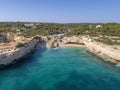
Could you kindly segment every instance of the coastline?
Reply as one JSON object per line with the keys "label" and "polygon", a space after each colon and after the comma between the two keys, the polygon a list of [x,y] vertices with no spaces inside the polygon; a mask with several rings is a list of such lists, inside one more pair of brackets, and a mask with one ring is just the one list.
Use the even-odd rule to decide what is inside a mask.
{"label": "coastline", "polygon": [[12,64],[18,63],[17,62],[22,60],[24,58],[29,57],[27,56],[31,55],[32,51],[33,53],[35,49],[39,42],[39,39],[32,38],[28,43],[26,43],[24,47],[22,47],[15,49],[11,52],[10,53],[2,54],[0,56],[0,69],[1,69]]}
{"label": "coastline", "polygon": [[60,44],[60,47],[85,47],[85,45],[77,44]]}
{"label": "coastline", "polygon": [[[52,45],[54,47],[52,48],[59,47],[82,47],[86,48],[86,50],[103,59],[106,61],[113,62],[111,63],[119,64],[120,62],[120,54],[119,56],[120,50],[120,46],[110,45],[112,46],[98,42],[95,41],[95,40],[88,36],[80,36],[82,37],[78,36],[80,37],[76,36],[71,36],[73,37],[64,37],[60,40],[59,38],[55,38],[53,37],[49,42],[48,40],[45,42],[48,42],[47,47],[51,48],[52,47],[48,45]],[[56,45],[59,44],[59,46]],[[62,42],[59,42],[60,41]]]}
{"label": "coastline", "polygon": [[120,50],[115,48],[115,47],[109,45],[101,44],[103,43],[93,42],[85,42],[86,50],[95,55],[101,58],[105,61],[108,61],[115,64],[120,64],[120,55],[119,54]]}
{"label": "coastline", "polygon": [[[88,51],[93,54],[101,58],[106,61],[113,62],[111,63],[119,64],[120,62],[119,50],[115,49],[115,46],[114,48],[111,46],[106,45],[93,41],[89,38],[86,38],[82,39],[78,37],[74,38],[78,40],[76,41],[77,40],[73,41],[70,40],[74,40],[72,38],[70,39],[65,43],[59,43],[59,46],[58,47],[83,47]],[[33,52],[36,46],[39,42],[39,40],[34,38],[32,39],[28,42],[25,45],[25,47],[21,47],[17,49],[15,49],[11,52],[9,53],[11,54],[7,54],[7,53],[2,55],[1,53],[0,57],[0,61],[1,60],[0,64],[0,68],[2,68],[15,63],[21,60],[31,54],[31,52]],[[48,48],[52,48],[49,45],[49,44],[46,40],[46,47]],[[63,41],[65,41],[64,39]],[[4,60],[3,58],[4,56]]]}
{"label": "coastline", "polygon": [[88,49],[86,49],[87,51],[91,53],[104,60],[105,61],[110,62],[116,64],[120,64],[120,62],[116,60],[110,58],[109,56],[100,54],[92,51]]}
{"label": "coastline", "polygon": [[76,44],[60,44],[60,47],[84,47],[87,51],[91,53],[104,60],[104,61],[108,61],[115,64],[119,64],[120,62],[111,58],[108,56],[104,54],[100,54],[94,51],[92,51],[89,49],[84,45]]}
{"label": "coastline", "polygon": [[60,47],[84,47],[87,51],[91,53],[104,60],[104,61],[108,61],[112,63],[119,64],[120,62],[111,58],[108,56],[104,54],[100,54],[94,51],[92,51],[85,46],[86,45],[74,44],[61,44]]}

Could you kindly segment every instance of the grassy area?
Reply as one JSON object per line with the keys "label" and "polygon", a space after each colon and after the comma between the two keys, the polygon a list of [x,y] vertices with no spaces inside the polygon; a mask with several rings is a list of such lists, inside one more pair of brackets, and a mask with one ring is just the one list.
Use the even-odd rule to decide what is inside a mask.
{"label": "grassy area", "polygon": [[[26,37],[32,37],[38,35],[50,35],[63,33],[67,33],[67,36],[71,36],[76,35],[74,36],[84,35],[88,35],[92,37],[101,36],[99,35],[108,36],[115,36],[120,37],[120,24],[118,23],[108,23],[104,24],[94,23],[96,24],[90,23],[85,23],[73,24],[69,23],[71,24],[67,24],[51,23],[37,23],[33,26],[29,27],[26,27],[24,22],[17,22],[15,23],[0,23],[0,32],[17,32],[17,30],[21,30],[19,31],[23,34],[20,34]],[[120,40],[120,38],[113,39],[105,38],[101,38],[98,40],[96,40],[110,45],[115,44],[119,44],[118,40]],[[102,26],[98,28],[95,27],[98,25]]]}
{"label": "grassy area", "polygon": [[24,44],[22,43],[18,43],[15,47],[17,48],[24,47]]}
{"label": "grassy area", "polygon": [[117,40],[110,39],[105,37],[101,37],[103,38],[95,39],[98,43],[99,42],[109,45],[120,45],[120,41],[119,43]]}

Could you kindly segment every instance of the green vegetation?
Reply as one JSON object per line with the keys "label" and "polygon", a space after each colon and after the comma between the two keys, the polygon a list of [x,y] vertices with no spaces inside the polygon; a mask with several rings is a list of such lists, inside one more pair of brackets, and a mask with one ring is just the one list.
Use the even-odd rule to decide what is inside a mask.
{"label": "green vegetation", "polygon": [[17,48],[24,47],[24,44],[20,43],[18,43],[15,47]]}
{"label": "green vegetation", "polygon": [[[94,39],[98,42],[99,42],[109,45],[120,45],[120,42],[117,41],[117,39],[112,39],[111,37],[111,39],[107,37],[103,37],[105,36],[102,37],[98,39]],[[119,38],[119,40],[120,40],[120,39]]]}
{"label": "green vegetation", "polygon": [[29,37],[34,36],[38,34],[43,35],[50,35],[62,33],[68,32],[69,27],[68,26],[67,24],[60,24],[46,23],[40,23],[36,26],[37,27],[33,29],[28,31],[24,31],[23,34],[24,36]]}
{"label": "green vegetation", "polygon": [[112,40],[111,40],[107,38],[103,38],[99,39],[94,39],[98,42],[100,42],[108,45],[112,45],[113,44]]}
{"label": "green vegetation", "polygon": [[[7,23],[0,23],[0,32],[18,32],[18,31],[22,33],[20,34],[26,37],[31,37],[35,36],[39,34],[40,35],[52,35],[56,34],[67,33],[66,35],[68,36],[77,35],[77,36],[80,35],[87,35],[97,37],[101,35],[104,36],[115,36],[120,37],[120,24],[118,23],[109,23],[105,24],[97,23],[93,24],[95,23],[87,23],[71,24],[73,23],[67,24],[51,23],[32,23],[33,25],[31,26],[27,26],[24,24],[31,24],[31,23],[25,22],[11,22]],[[99,41],[105,43],[111,44],[116,43],[114,44],[119,44],[119,42],[117,42],[117,40],[112,40],[108,38],[102,38],[104,39],[100,39]],[[97,27],[95,26],[99,26],[98,25],[102,27]],[[118,41],[119,40],[120,40],[119,38]]]}
{"label": "green vegetation", "polygon": [[[20,31],[22,32],[24,36],[28,36],[28,37],[37,35],[38,34],[45,35],[49,35],[63,33],[69,33],[66,35],[88,35],[88,34],[92,36],[104,35],[113,36],[120,36],[120,24],[116,23],[99,24],[86,23],[85,25],[85,23],[75,24],[67,24],[51,23],[32,23],[35,25],[31,27],[27,26],[24,25],[27,23],[23,22],[15,22],[17,23],[13,22],[15,23],[11,22],[12,23],[8,22],[10,23],[0,23],[0,32],[13,32]],[[101,25],[103,27],[96,28],[97,25]]]}
{"label": "green vegetation", "polygon": [[27,30],[31,30],[33,28],[31,27],[27,27],[23,24],[25,24],[25,22],[1,22],[0,25],[0,32],[15,32]]}
{"label": "green vegetation", "polygon": [[71,30],[71,32],[67,34],[70,35],[84,35],[97,36],[101,35],[114,36],[119,36],[120,38],[120,24],[114,23],[109,23],[107,24],[100,24],[102,27],[97,28],[95,27],[99,24],[88,25],[83,25],[78,28],[75,30]]}
{"label": "green vegetation", "polygon": [[95,36],[100,35],[114,36],[119,36],[120,38],[120,24],[114,23],[107,23],[109,24],[105,24],[100,28],[94,29],[91,31],[95,33],[90,33],[95,35],[97,35]]}

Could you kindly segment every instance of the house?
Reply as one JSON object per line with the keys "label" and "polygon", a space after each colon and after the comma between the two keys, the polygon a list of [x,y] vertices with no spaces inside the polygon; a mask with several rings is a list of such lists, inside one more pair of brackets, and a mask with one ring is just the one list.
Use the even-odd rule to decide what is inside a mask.
{"label": "house", "polygon": [[25,27],[31,27],[35,25],[32,23],[27,23],[23,25],[27,26]]}
{"label": "house", "polygon": [[96,28],[102,28],[102,25],[97,25]]}

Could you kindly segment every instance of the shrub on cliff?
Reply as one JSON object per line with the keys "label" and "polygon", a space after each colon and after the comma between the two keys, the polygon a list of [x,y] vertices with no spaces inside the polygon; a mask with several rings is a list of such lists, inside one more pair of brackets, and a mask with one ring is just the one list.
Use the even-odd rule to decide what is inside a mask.
{"label": "shrub on cliff", "polygon": [[108,45],[113,45],[113,44],[112,40],[108,39],[109,38],[104,38],[102,42]]}
{"label": "shrub on cliff", "polygon": [[109,45],[113,45],[114,43],[111,39],[103,37],[102,38],[96,39],[94,39],[98,42],[99,42]]}
{"label": "shrub on cliff", "polygon": [[35,36],[34,39],[41,39],[41,37],[37,36]]}
{"label": "shrub on cliff", "polygon": [[18,43],[15,47],[17,48],[24,47],[24,44],[20,43]]}

